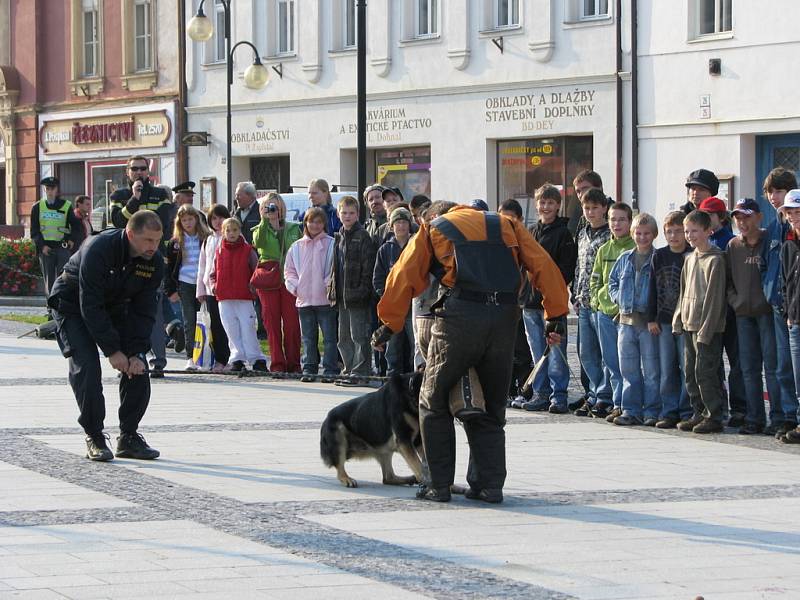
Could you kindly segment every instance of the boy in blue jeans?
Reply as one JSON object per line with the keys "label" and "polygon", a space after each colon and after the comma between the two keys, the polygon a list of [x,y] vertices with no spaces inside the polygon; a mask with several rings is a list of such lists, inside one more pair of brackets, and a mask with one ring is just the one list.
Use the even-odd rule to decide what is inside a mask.
{"label": "boy in blue jeans", "polygon": [[680,279],[685,256],[693,251],[686,241],[683,229],[685,213],[681,211],[667,213],[663,225],[664,233],[668,246],[654,250],[651,263],[652,269],[648,307],[648,329],[654,336],[658,336],[658,348],[660,372],[659,392],[662,405],[661,416],[655,427],[662,429],[674,429],[681,420],[686,420],[692,416],[692,410],[684,383],[683,362],[684,347],[683,336],[672,334],[672,321],[680,291]]}
{"label": "boy in blue jeans", "polygon": [[798,401],[793,371],[786,315],[784,311],[781,274],[781,250],[790,229],[785,212],[781,210],[789,191],[798,187],[796,176],[792,171],[780,167],[772,170],[767,176],[763,184],[764,196],[777,212],[777,217],[767,226],[764,244],[764,260],[762,264],[762,279],[763,291],[768,303],[772,306],[777,355],[776,376],[780,389],[780,401],[786,420],[784,425],[773,430],[771,425],[764,433],[773,433],[777,437],[782,436],[797,423],[797,418],[790,418],[798,412]]}
{"label": "boy in blue jeans", "polygon": [[609,371],[612,390],[613,410],[609,414],[606,407],[598,404],[592,412],[592,416],[605,419],[610,422],[622,414],[622,378],[620,370],[617,341],[618,335],[618,328],[616,320],[619,308],[609,295],[609,277],[612,269],[618,258],[622,253],[635,247],[635,243],[630,236],[630,230],[632,218],[632,210],[629,205],[619,202],[609,208],[609,220],[612,238],[598,249],[590,281],[591,306],[597,316],[597,328],[601,349],[602,359]]}
{"label": "boy in blue jeans", "polygon": [[589,381],[586,401],[573,412],[577,416],[590,416],[594,407],[599,406],[601,411],[607,414],[613,404],[609,370],[603,365],[596,313],[591,306],[590,280],[597,252],[611,237],[606,215],[607,199],[601,188],[590,188],[581,195],[582,212],[587,224],[579,230],[577,236],[578,256],[572,291],[573,307],[578,316],[578,348],[581,365]]}
{"label": "boy in blue jeans", "polygon": [[[558,267],[567,286],[569,286],[575,273],[577,250],[574,240],[567,226],[569,219],[559,216],[561,205],[561,192],[554,186],[546,183],[535,191],[536,206],[538,221],[531,231],[534,238],[548,253]],[[546,360],[546,368],[542,368],[532,382],[533,399],[521,405],[527,410],[536,411],[548,410],[554,414],[563,414],[568,411],[567,400],[567,389],[569,381],[569,369],[565,361],[567,345],[567,337],[565,333],[561,338],[560,352],[556,349],[551,350]],[[546,349],[545,322],[541,293],[534,288],[530,301],[526,302],[523,312],[523,319],[529,346],[534,363],[540,359]]]}
{"label": "boy in blue jeans", "polygon": [[622,414],[613,420],[613,424],[623,426],[638,425],[655,426],[661,407],[659,396],[659,370],[657,338],[647,328],[647,311],[652,273],[651,262],[653,251],[653,241],[659,232],[656,220],[648,213],[640,213],[633,219],[631,229],[636,248],[620,254],[609,276],[609,296],[619,307],[619,329],[618,346],[620,370],[623,379],[622,394]]}

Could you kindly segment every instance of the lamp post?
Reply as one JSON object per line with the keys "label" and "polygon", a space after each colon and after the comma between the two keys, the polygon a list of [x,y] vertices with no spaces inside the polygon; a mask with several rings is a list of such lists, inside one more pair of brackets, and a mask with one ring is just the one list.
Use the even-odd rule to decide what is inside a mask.
{"label": "lamp post", "polygon": [[[269,73],[262,63],[257,48],[249,41],[240,41],[231,47],[230,16],[230,0],[220,0],[224,10],[224,31],[226,52],[227,76],[226,117],[227,135],[226,144],[227,194],[227,207],[232,209],[232,151],[231,140],[232,136],[231,123],[231,90],[233,82],[233,57],[235,49],[243,44],[249,46],[254,54],[254,62],[244,71],[244,82],[247,87],[253,89],[261,89],[266,86],[269,81]],[[187,28],[187,34],[193,41],[206,42],[213,36],[214,30],[213,24],[203,12],[203,5],[206,0],[201,0],[196,14],[190,21]]]}
{"label": "lamp post", "polygon": [[363,196],[366,186],[367,170],[366,166],[367,138],[366,131],[367,127],[366,108],[366,0],[357,0],[357,16],[356,20],[357,28],[357,183],[359,204],[362,208],[359,216],[362,221],[366,218],[367,210]]}

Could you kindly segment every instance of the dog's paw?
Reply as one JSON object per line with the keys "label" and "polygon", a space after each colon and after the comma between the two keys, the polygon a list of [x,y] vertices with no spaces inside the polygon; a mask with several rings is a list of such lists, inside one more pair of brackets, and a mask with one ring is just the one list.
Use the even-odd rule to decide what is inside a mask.
{"label": "dog's paw", "polygon": [[348,476],[346,477],[340,479],[340,480],[342,484],[349,488],[355,488],[359,487],[357,481]]}
{"label": "dog's paw", "polygon": [[465,494],[466,490],[467,489],[463,486],[455,484],[454,484],[450,486],[450,490],[452,494],[463,495]]}

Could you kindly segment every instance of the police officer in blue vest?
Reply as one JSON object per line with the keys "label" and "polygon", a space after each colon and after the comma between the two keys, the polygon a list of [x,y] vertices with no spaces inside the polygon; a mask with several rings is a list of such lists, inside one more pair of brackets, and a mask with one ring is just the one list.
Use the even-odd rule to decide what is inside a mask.
{"label": "police officer in blue vest", "polygon": [[160,453],[149,446],[138,432],[138,426],[149,404],[150,390],[146,354],[150,347],[150,337],[156,310],[157,290],[164,276],[164,262],[160,251],[162,228],[160,218],[151,211],[139,210],[129,219],[125,229],[108,229],[88,239],[70,259],[54,285],[48,300],[57,328],[57,339],[63,355],[69,359],[69,380],[80,410],[79,422],[86,434],[87,458],[96,461],[109,461],[114,456],[108,447],[104,433],[105,403],[101,380],[102,374],[98,347],[121,376],[119,385],[120,405],[119,412],[120,434],[117,440],[116,457],[154,460]]}
{"label": "police officer in blue vest", "polygon": [[45,196],[32,207],[30,218],[30,235],[36,246],[45,288],[45,293],[49,294],[56,278],[61,272],[70,256],[75,240],[81,238],[82,224],[74,213],[71,203],[59,196],[59,179],[51,176],[42,179],[41,184],[45,189]]}

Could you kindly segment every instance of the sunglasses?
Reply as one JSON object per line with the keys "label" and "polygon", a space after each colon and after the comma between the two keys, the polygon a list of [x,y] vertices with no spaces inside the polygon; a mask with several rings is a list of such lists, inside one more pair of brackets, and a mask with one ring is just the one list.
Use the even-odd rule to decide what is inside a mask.
{"label": "sunglasses", "polygon": [[128,168],[130,169],[128,170],[135,171],[140,171],[145,172],[143,171],[148,171],[148,167],[144,166],[138,166],[140,167],[132,166]]}

